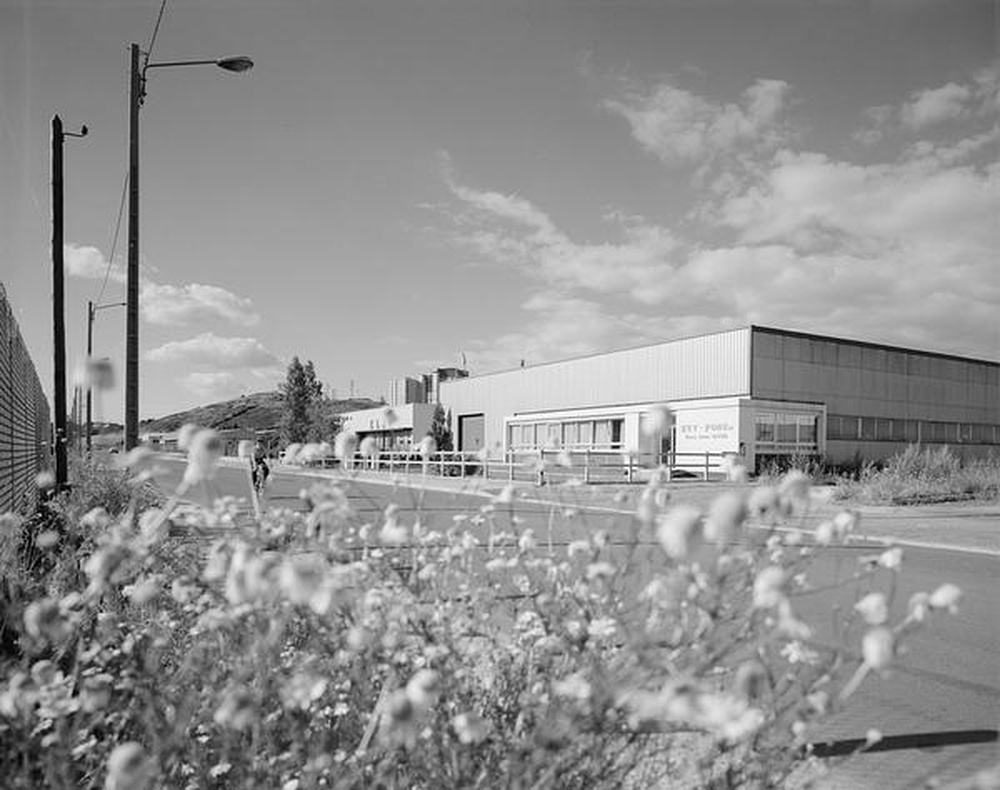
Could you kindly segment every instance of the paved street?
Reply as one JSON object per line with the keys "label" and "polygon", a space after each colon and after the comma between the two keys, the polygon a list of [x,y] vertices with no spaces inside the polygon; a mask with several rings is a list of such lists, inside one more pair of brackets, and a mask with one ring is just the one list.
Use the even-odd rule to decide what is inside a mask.
{"label": "paved street", "polygon": [[[1000,714],[1000,617],[995,606],[1000,559],[981,549],[966,551],[908,546],[893,609],[904,609],[912,592],[929,591],[948,581],[958,584],[965,593],[959,615],[939,618],[910,642],[910,649],[889,677],[866,680],[848,710],[830,720],[812,739],[823,740],[864,737],[869,728],[876,727],[886,736],[996,729]],[[835,769],[822,786],[833,788],[877,787],[881,789],[919,787],[930,776],[949,783],[999,761],[996,742],[917,750],[909,749],[861,756],[833,762]],[[484,493],[471,491],[460,481],[432,479],[424,492],[359,477],[345,481],[352,503],[359,511],[377,513],[393,500],[405,511],[419,509],[422,521],[431,527],[449,524],[454,514],[475,509],[484,502]],[[516,511],[539,534],[543,534],[553,505],[545,499],[565,497],[579,508],[581,515],[568,523],[561,519],[554,539],[561,542],[578,538],[590,530],[625,526],[628,504],[604,497],[601,504],[588,503],[582,491],[526,488]],[[817,585],[845,573],[863,556],[881,548],[878,543],[861,543],[822,553],[809,577]],[[280,470],[273,475],[267,494],[270,506],[301,507],[298,492],[314,478],[336,473],[310,474]],[[822,627],[834,607],[853,604],[856,592],[853,587],[836,592],[801,596],[795,604],[809,622]],[[949,519],[962,521],[977,536],[992,520],[988,510],[976,520],[939,506],[920,514],[922,529],[940,543]],[[220,493],[248,495],[246,469],[230,461],[222,466],[215,482]],[[719,488],[687,484],[676,488],[673,499],[704,504]],[[900,508],[884,519],[871,518],[867,534],[875,534],[880,524],[902,526],[909,520]],[[177,484],[183,465],[175,460],[164,488]],[[831,637],[819,631],[818,640]],[[944,527],[933,528],[938,519]]]}

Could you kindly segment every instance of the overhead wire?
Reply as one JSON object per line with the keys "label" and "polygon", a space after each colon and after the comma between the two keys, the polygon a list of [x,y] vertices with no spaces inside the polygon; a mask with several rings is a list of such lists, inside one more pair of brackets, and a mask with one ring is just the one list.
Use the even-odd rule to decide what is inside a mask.
{"label": "overhead wire", "polygon": [[[95,304],[101,304],[107,287],[115,256],[128,188],[129,175],[128,168],[126,168],[115,227],[102,283]],[[145,55],[147,64],[154,47],[165,11],[167,0],[161,0],[160,6]]]}

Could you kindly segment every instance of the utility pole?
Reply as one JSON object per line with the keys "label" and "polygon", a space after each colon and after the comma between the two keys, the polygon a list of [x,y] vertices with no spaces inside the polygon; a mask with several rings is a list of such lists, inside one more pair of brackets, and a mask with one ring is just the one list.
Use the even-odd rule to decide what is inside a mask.
{"label": "utility pole", "polygon": [[144,72],[140,65],[140,50],[138,44],[132,43],[130,49],[129,139],[128,194],[128,233],[127,256],[125,402],[124,451],[129,451],[138,444],[139,385],[138,379],[139,323],[139,112],[143,97]]}
{"label": "utility pole", "polygon": [[54,386],[53,396],[54,418],[54,441],[56,476],[56,489],[60,490],[67,485],[67,440],[65,325],[64,288],[64,194],[63,177],[64,143],[65,137],[84,137],[88,129],[84,125],[79,133],[65,132],[60,117],[54,114],[51,123],[52,236],[53,322]]}

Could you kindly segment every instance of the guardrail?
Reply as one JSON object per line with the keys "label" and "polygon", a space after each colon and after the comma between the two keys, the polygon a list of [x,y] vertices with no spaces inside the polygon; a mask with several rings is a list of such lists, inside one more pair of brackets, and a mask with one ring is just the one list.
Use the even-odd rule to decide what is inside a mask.
{"label": "guardrail", "polygon": [[408,475],[415,474],[465,478],[478,477],[486,479],[543,483],[557,483],[575,479],[587,483],[629,483],[646,481],[655,470],[665,469],[668,479],[725,479],[727,472],[727,454],[706,452],[698,453],[643,454],[611,450],[546,450],[520,453],[509,452],[502,458],[484,458],[477,453],[455,451],[434,453],[424,457],[413,451],[381,451],[367,457],[358,454],[343,463],[336,459],[325,459],[317,465],[355,470],[366,470]]}
{"label": "guardrail", "polygon": [[30,513],[37,501],[36,478],[40,471],[49,467],[49,447],[50,425],[49,408],[34,365],[28,353],[2,284],[0,284],[0,513],[12,510],[24,514]]}

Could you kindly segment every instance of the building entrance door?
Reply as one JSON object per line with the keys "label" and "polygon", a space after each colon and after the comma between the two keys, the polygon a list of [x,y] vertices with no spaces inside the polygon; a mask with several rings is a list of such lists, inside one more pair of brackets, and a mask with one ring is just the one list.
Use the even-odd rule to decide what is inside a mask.
{"label": "building entrance door", "polygon": [[484,445],[484,414],[473,414],[459,416],[458,423],[458,431],[459,449],[464,452],[478,452]]}

